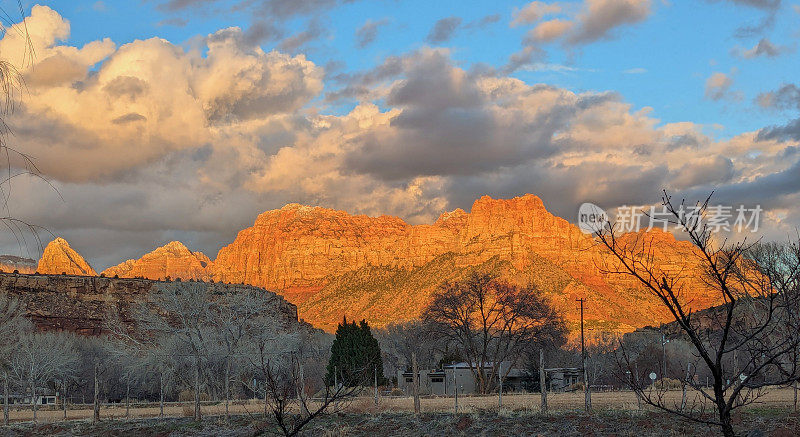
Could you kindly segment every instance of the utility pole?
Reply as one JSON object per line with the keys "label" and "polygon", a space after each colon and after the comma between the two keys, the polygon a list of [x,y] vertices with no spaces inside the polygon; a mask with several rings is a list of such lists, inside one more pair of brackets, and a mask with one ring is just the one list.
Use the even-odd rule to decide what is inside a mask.
{"label": "utility pole", "polygon": [[412,381],[413,387],[414,407],[414,411],[417,416],[420,412],[419,386],[418,364],[417,363],[416,353],[412,351],[412,368],[413,376]]}
{"label": "utility pole", "polygon": [[546,414],[547,410],[547,400],[546,379],[546,375],[544,367],[544,350],[540,348],[539,373],[540,386],[541,398],[541,412]]}
{"label": "utility pole", "polygon": [[687,392],[686,387],[689,382],[691,375],[690,371],[691,367],[691,362],[687,362],[687,366],[686,375],[685,381],[682,384],[682,397],[680,410],[682,413],[686,405]]}
{"label": "utility pole", "polygon": [[587,358],[585,348],[584,321],[584,305],[585,299],[581,298],[576,300],[580,303],[581,331],[581,350],[583,374],[585,389],[585,408],[586,412],[591,412],[591,396],[586,365],[586,360]]}
{"label": "utility pole", "polygon": [[662,380],[666,377],[667,367],[666,344],[670,341],[666,339],[665,334],[666,333],[662,332],[662,358],[663,356],[662,374],[661,378]]}
{"label": "utility pole", "polygon": [[300,403],[301,409],[301,413],[304,417],[308,417],[310,414],[307,404],[305,396],[304,368],[304,365],[301,359],[298,359],[297,362],[298,367],[299,385],[298,390],[298,396]]}

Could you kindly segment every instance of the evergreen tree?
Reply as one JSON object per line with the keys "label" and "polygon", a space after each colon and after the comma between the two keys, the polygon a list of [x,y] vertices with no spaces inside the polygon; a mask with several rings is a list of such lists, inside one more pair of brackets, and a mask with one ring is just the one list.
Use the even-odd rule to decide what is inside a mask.
{"label": "evergreen tree", "polygon": [[379,383],[384,383],[383,368],[380,346],[372,334],[368,324],[364,319],[358,324],[354,322],[348,322],[346,316],[337,328],[336,337],[331,348],[331,356],[327,366],[326,383],[332,385],[336,382],[347,386],[372,385],[377,371]]}

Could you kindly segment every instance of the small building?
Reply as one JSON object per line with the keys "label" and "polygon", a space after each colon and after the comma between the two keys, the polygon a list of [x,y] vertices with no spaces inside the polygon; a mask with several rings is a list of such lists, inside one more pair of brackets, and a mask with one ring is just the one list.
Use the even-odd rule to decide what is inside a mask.
{"label": "small building", "polygon": [[[44,390],[40,393],[36,393],[36,405],[57,405],[60,401],[60,397],[58,393],[50,390]],[[11,393],[9,396],[9,405],[31,405],[31,395],[28,393]],[[0,404],[3,404],[3,397],[0,395]]]}
{"label": "small building", "polygon": [[[457,386],[458,394],[472,394],[478,392],[478,386],[468,363],[445,365],[442,369],[425,369],[419,370],[419,394],[426,395],[453,396]],[[504,391],[529,391],[531,386],[531,378],[527,371],[513,367],[504,378],[503,383]],[[413,394],[413,371],[397,371],[398,388],[408,395]],[[491,373],[492,365],[484,365],[484,372]]]}
{"label": "small building", "polygon": [[551,368],[545,370],[550,391],[565,391],[576,384],[581,382],[583,377],[581,368]]}

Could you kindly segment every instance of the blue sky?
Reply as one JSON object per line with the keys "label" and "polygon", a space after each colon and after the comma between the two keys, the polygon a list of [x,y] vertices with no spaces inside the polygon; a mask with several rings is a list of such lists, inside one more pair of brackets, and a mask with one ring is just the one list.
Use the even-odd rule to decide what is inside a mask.
{"label": "blue sky", "polygon": [[[517,71],[512,75],[530,84],[547,83],[575,91],[615,91],[637,108],[652,107],[652,116],[665,122],[691,121],[709,126],[709,133],[725,138],[738,133],[785,122],[791,118],[791,114],[760,108],[752,102],[758,94],[796,79],[800,63],[798,48],[800,16],[792,2],[784,2],[774,11],[741,3],[720,1],[676,2],[658,1],[652,3],[650,16],[638,23],[613,29],[608,38],[577,47],[565,47],[560,43],[542,44],[546,54],[538,63],[564,67],[559,71]],[[481,62],[497,67],[504,65],[511,54],[520,50],[524,35],[533,25],[510,27],[514,12],[529,3],[524,1],[419,1],[378,0],[354,2],[333,8],[316,17],[327,34],[298,49],[311,60],[323,67],[333,61],[343,63],[343,71],[357,71],[371,68],[388,56],[399,55],[426,45],[449,47],[459,65],[467,69]],[[225,27],[237,26],[246,29],[259,20],[247,10],[235,11],[238,1],[204,2],[176,11],[164,10],[164,4],[157,1],[62,1],[38,2],[50,5],[72,23],[72,33],[68,43],[78,45],[108,36],[119,45],[138,39],[161,37],[176,43],[187,44]],[[715,101],[704,97],[705,80],[716,71],[733,76],[732,97]],[[449,40],[434,45],[425,40],[437,20],[449,17],[461,17],[462,25]],[[786,48],[782,56],[741,59],[734,51],[754,47],[762,37]],[[362,49],[357,46],[355,32],[368,21],[387,21],[380,26],[375,42]],[[302,14],[280,23],[288,36],[305,30],[311,17]],[[739,36],[741,28],[757,26],[770,16],[774,16],[774,23],[763,30]],[[498,14],[499,20],[481,27],[464,28],[467,24]],[[277,49],[280,40],[261,43],[264,50]],[[579,9],[581,2],[560,2]],[[333,113],[342,112],[340,107],[326,109]],[[326,83],[326,90],[337,87],[335,83]]]}
{"label": "blue sky", "polygon": [[[413,224],[434,222],[442,212],[469,208],[482,195],[505,198],[531,193],[540,196],[550,211],[574,223],[579,205],[589,201],[607,209],[656,203],[663,189],[692,201],[714,192],[718,203],[759,206],[765,211],[761,231],[769,238],[785,238],[800,226],[800,4],[795,0],[612,0],[467,2],[398,0],[210,0],[74,1],[24,2],[25,21],[36,55],[33,62],[18,66],[28,85],[17,111],[7,117],[16,147],[33,157],[47,183],[35,178],[15,178],[10,211],[65,238],[100,269],[177,239],[212,256],[260,213],[293,202],[371,215],[394,214]],[[29,46],[13,31],[0,38],[0,56],[12,61],[26,58]],[[0,250],[14,254],[15,240],[0,237]]]}

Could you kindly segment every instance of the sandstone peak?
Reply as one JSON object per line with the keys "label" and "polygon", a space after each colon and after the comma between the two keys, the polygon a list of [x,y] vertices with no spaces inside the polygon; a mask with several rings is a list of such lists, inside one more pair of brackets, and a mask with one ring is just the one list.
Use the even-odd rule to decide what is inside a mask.
{"label": "sandstone peak", "polygon": [[523,209],[538,210],[545,210],[543,202],[538,196],[531,194],[524,194],[526,195],[510,198],[512,199],[495,199],[487,195],[482,196],[473,203],[471,213],[482,210],[519,210]]}
{"label": "sandstone peak", "polygon": [[455,210],[447,212],[448,211],[444,212],[438,217],[437,222],[460,218],[464,217],[468,215],[464,210],[460,208],[456,208]]}
{"label": "sandstone peak", "polygon": [[43,274],[58,274],[65,273],[70,275],[93,276],[97,274],[93,268],[86,262],[84,258],[71,248],[67,241],[59,237],[49,243],[44,250],[36,271]]}
{"label": "sandstone peak", "polygon": [[0,255],[0,271],[7,272],[17,271],[23,274],[31,274],[36,271],[37,261],[33,259],[10,255]]}
{"label": "sandstone peak", "polygon": [[169,252],[177,255],[186,255],[192,253],[182,242],[178,241],[171,241],[165,245],[158,248],[152,252],[163,251]]}
{"label": "sandstone peak", "polygon": [[206,280],[211,278],[211,260],[201,252],[192,252],[180,241],[172,241],[146,254],[136,260],[128,260],[116,266],[110,267],[103,272],[106,276],[133,277],[142,277],[155,280],[163,280],[167,278],[196,279]]}

